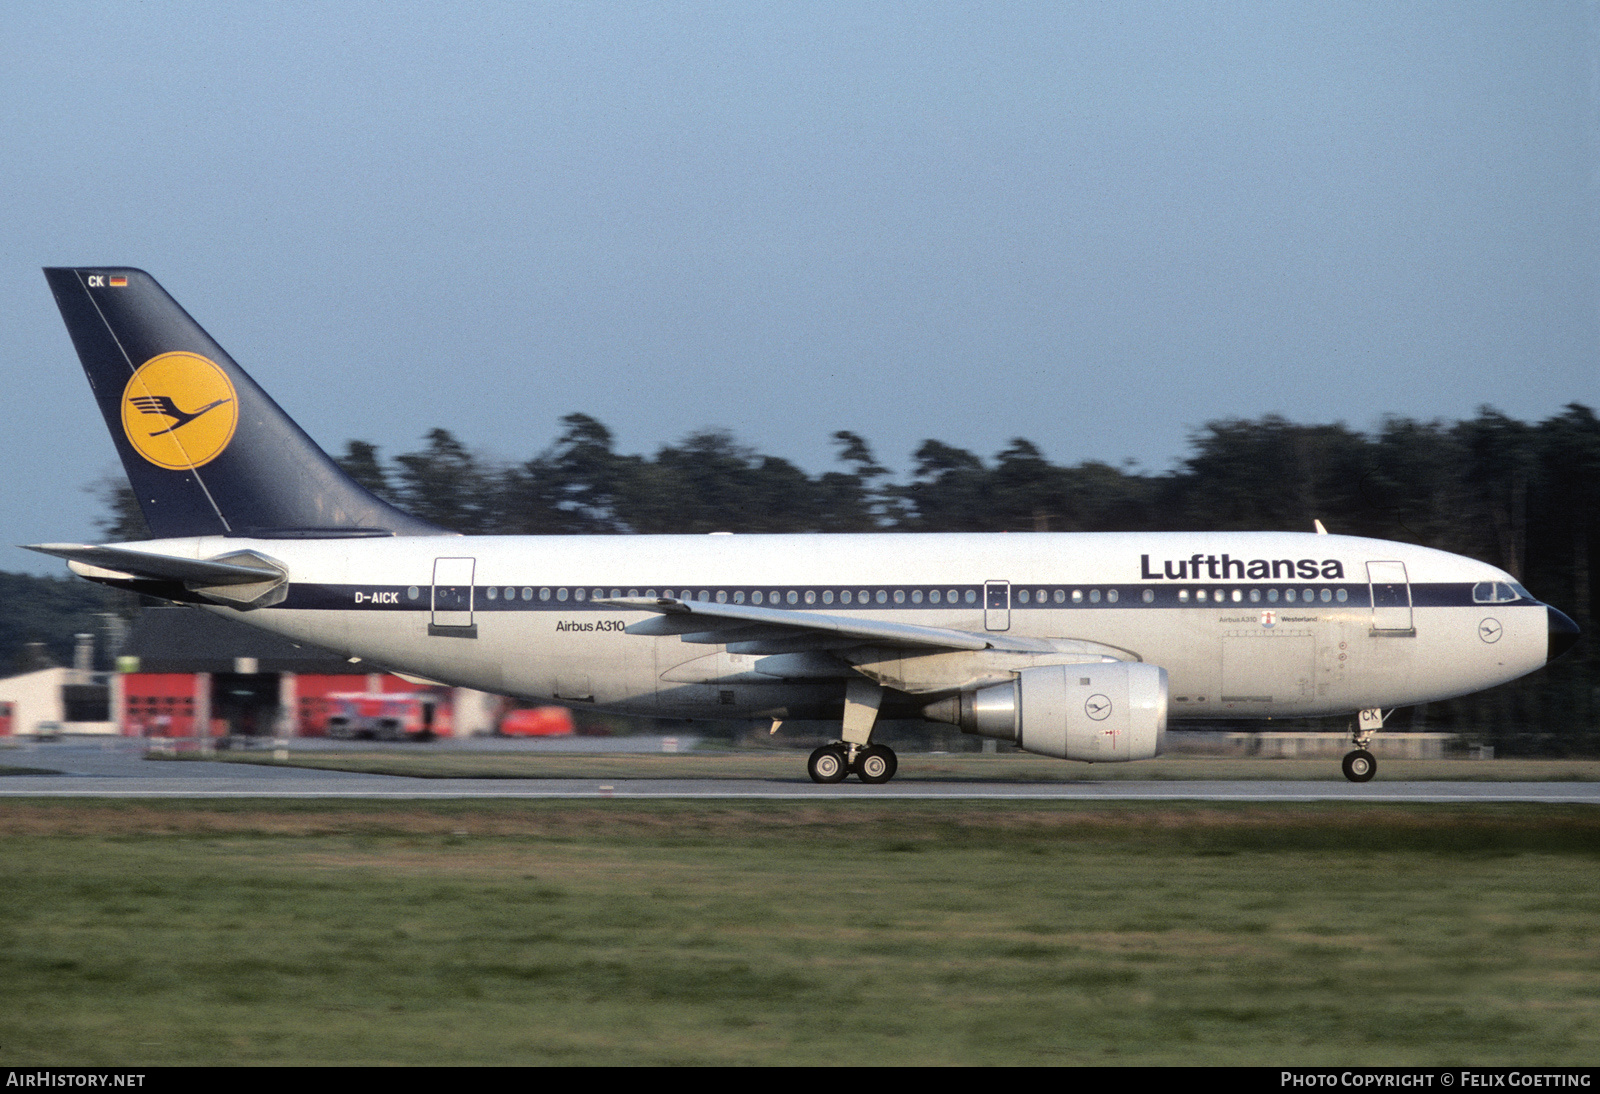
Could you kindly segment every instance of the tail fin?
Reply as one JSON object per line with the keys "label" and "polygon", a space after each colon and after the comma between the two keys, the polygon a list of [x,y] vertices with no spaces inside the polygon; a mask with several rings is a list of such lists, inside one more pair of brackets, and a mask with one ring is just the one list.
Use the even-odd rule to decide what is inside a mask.
{"label": "tail fin", "polygon": [[46,268],[46,276],[150,528],[158,538],[216,535],[279,538],[449,534],[376,498],[342,471],[146,272],[129,268]]}

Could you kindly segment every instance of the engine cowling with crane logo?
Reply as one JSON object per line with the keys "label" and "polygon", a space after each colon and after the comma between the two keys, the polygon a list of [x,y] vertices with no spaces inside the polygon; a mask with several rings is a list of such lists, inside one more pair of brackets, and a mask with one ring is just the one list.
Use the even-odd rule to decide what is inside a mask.
{"label": "engine cowling with crane logo", "polygon": [[1158,666],[1134,662],[1034,666],[1017,671],[1012,681],[969,691],[931,705],[923,713],[929,719],[956,723],[964,732],[1011,742],[1026,751],[1059,758],[1091,762],[1117,762],[1152,758],[1163,749],[1167,718],[1168,686],[1166,671]]}

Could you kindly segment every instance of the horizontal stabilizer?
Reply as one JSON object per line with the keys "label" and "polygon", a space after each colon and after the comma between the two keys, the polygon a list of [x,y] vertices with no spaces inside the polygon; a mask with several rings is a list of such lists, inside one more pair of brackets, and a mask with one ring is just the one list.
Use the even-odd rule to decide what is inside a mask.
{"label": "horizontal stabilizer", "polygon": [[161,580],[198,581],[213,585],[254,583],[263,580],[263,567],[221,561],[189,559],[117,547],[74,544],[27,545],[26,549],[134,577]]}
{"label": "horizontal stabilizer", "polygon": [[281,602],[287,590],[287,570],[280,564],[253,551],[240,551],[210,559],[192,559],[114,546],[74,544],[27,545],[25,549],[65,559],[74,574],[100,581],[149,581],[178,583],[208,600],[243,610]]}

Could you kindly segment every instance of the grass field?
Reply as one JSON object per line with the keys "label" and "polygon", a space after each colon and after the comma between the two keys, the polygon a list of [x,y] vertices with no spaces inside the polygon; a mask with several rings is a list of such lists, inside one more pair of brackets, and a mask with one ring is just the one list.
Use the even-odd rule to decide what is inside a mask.
{"label": "grass field", "polygon": [[1477,806],[873,803],[253,803],[0,801],[0,1058],[9,1064],[356,1063],[872,1063],[1592,1064],[1600,1053],[1600,814],[1584,807]]}
{"label": "grass field", "polygon": [[[212,753],[151,754],[151,758],[216,759],[238,762],[436,778],[565,778],[586,779],[671,778],[807,780],[803,750],[698,752],[665,755],[609,753],[474,752],[411,746],[342,752],[291,752],[286,760],[274,760],[269,751],[228,751]],[[1135,763],[1090,765],[1028,754],[924,753],[906,751],[900,754],[897,782],[958,781],[1067,783],[1124,780],[1311,780],[1344,782],[1338,756],[1308,759],[1169,756]],[[1378,781],[1600,781],[1600,761],[1516,759],[1487,760],[1379,760]]]}

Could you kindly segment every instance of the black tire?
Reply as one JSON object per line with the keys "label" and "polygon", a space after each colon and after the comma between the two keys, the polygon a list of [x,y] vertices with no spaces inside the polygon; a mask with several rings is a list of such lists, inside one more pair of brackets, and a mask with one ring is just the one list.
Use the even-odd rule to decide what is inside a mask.
{"label": "black tire", "polygon": [[855,772],[862,783],[875,784],[885,783],[893,778],[897,770],[897,758],[892,749],[881,745],[870,745],[858,752],[855,768]]}
{"label": "black tire", "polygon": [[836,746],[822,746],[812,752],[808,761],[808,773],[813,781],[820,784],[831,784],[843,781],[850,774],[844,750]]}
{"label": "black tire", "polygon": [[1363,783],[1370,781],[1375,775],[1377,768],[1376,760],[1371,753],[1363,749],[1359,749],[1344,755],[1342,766],[1344,775],[1350,782]]}

